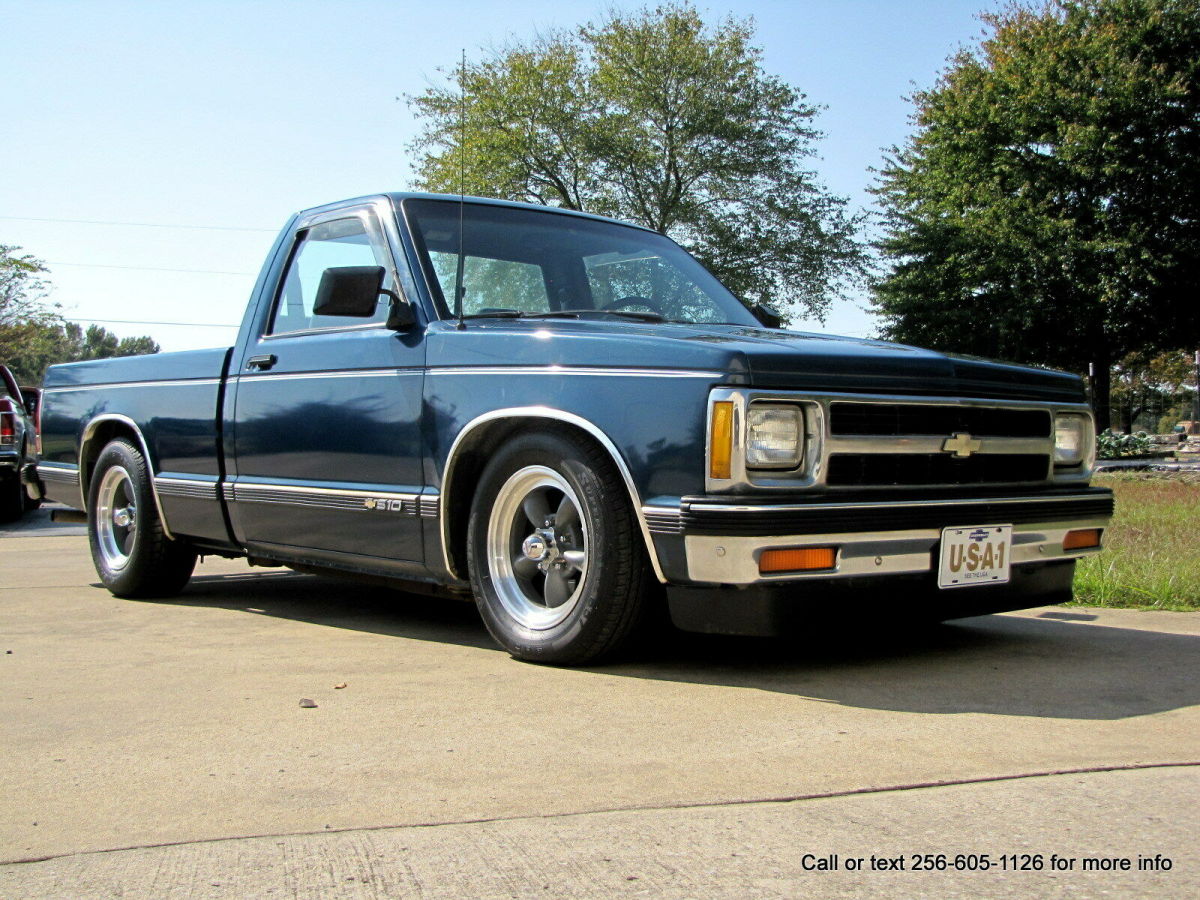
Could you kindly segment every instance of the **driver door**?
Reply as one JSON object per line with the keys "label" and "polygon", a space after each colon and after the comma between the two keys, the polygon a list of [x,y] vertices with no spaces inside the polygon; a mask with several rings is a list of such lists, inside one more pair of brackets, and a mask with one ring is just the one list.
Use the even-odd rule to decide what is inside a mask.
{"label": "driver door", "polygon": [[400,333],[387,328],[388,296],[382,292],[374,315],[367,318],[325,316],[313,310],[317,289],[326,268],[346,266],[383,266],[386,290],[397,291],[396,264],[380,220],[385,211],[370,203],[331,210],[306,222],[296,232],[289,259],[259,337],[248,342],[237,370],[234,447],[235,474],[230,480],[232,522],[244,543],[274,557],[336,562],[371,557],[384,569],[398,562],[401,568],[423,563],[419,496],[423,488],[421,417],[425,346],[420,326]]}

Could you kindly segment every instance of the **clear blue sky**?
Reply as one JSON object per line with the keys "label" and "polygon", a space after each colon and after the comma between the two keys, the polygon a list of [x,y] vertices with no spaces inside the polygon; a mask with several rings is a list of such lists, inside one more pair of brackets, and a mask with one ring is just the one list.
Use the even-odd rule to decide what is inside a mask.
{"label": "clear blue sky", "polygon": [[[168,350],[229,344],[234,328],[114,323],[118,320],[236,325],[258,268],[277,230],[294,210],[352,196],[412,186],[407,145],[418,130],[407,106],[396,97],[419,92],[466,48],[469,58],[511,38],[599,18],[610,3],[573,0],[383,2],[274,0],[270,2],[0,0],[0,81],[6,91],[0,138],[0,243],[15,244],[49,262],[54,298],[70,317],[100,322],[119,335],[151,334]],[[754,17],[766,67],[827,108],[817,122],[826,135],[814,165],[827,186],[859,206],[869,205],[870,167],[909,133],[907,93],[930,85],[954,49],[979,35],[978,11],[996,6],[988,0],[790,0],[697,5],[710,21],[728,14]],[[867,336],[875,326],[860,304],[838,304],[825,326],[804,322],[811,329]],[[40,221],[36,219],[210,227],[205,229]]]}

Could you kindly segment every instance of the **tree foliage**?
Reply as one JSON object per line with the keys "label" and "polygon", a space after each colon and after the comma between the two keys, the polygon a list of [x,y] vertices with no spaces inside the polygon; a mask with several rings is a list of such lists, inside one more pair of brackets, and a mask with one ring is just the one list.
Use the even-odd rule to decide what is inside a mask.
{"label": "tree foliage", "polygon": [[1128,354],[1114,365],[1111,400],[1114,420],[1122,431],[1127,433],[1140,427],[1147,431],[1170,432],[1177,421],[1191,418],[1193,399],[1195,395],[1195,371],[1192,352],[1178,349],[1153,353],[1141,352]]}
{"label": "tree foliage", "polygon": [[48,285],[43,277],[48,271],[41,261],[28,254],[19,255],[19,248],[0,244],[0,361],[8,365],[21,384],[40,384],[49,365],[64,362],[156,353],[160,346],[148,336],[120,338],[98,325],[90,325],[86,329],[63,318],[59,306],[47,300]]}
{"label": "tree foliage", "polygon": [[675,3],[627,14],[614,12],[602,21],[510,46],[452,72],[449,82],[408,99],[425,127],[415,144],[417,180],[425,190],[476,194],[564,207],[622,218],[667,234],[692,251],[735,293],[754,302],[766,302],[821,317],[837,294],[864,273],[864,254],[855,237],[859,220],[848,211],[846,200],[830,194],[806,166],[820,133],[812,126],[817,111],[799,91],[763,70],[751,20],[725,19],[710,29],[691,5]]}
{"label": "tree foliage", "polygon": [[1015,5],[983,17],[989,33],[978,46],[960,51],[932,89],[914,94],[916,134],[886,159],[875,190],[886,215],[886,236],[879,247],[893,267],[874,292],[886,336],[936,347],[1082,370],[1094,364],[1100,427],[1107,425],[1109,368],[1128,353],[1148,353],[1200,342],[1200,168],[1200,6],[1193,0],[1057,0],[1036,9]]}
{"label": "tree foliage", "polygon": [[57,315],[57,307],[46,301],[47,287],[42,277],[48,271],[43,263],[29,254],[18,255],[21,248],[0,244],[0,329],[9,329],[28,322],[53,322]]}

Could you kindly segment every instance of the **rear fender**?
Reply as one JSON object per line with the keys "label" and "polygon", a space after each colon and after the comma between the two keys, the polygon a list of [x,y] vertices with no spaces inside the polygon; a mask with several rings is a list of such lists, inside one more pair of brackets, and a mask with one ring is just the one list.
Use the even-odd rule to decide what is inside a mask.
{"label": "rear fender", "polygon": [[116,437],[124,437],[132,439],[145,458],[151,477],[151,490],[164,533],[168,538],[173,539],[158,492],[154,476],[157,470],[147,442],[140,428],[131,418],[117,414],[104,414],[90,420],[84,429],[80,440],[79,461],[81,503],[79,508],[86,511],[91,478],[95,463],[106,444]]}

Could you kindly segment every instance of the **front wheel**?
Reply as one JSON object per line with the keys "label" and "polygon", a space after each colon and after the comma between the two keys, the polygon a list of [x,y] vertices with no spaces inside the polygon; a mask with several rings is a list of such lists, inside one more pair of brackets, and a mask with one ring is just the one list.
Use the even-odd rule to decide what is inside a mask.
{"label": "front wheel", "polygon": [[195,566],[196,554],[187,544],[166,537],[152,493],[149,468],[140,451],[123,438],[109,443],[100,454],[90,482],[88,512],[88,534],[94,564],[103,584],[116,596],[129,598],[170,596],[178,593],[187,583]]}
{"label": "front wheel", "polygon": [[473,589],[483,619],[492,636],[516,658],[558,664],[584,664],[616,651],[630,636],[642,615],[649,582],[649,566],[626,490],[606,455],[589,444],[560,433],[518,436],[494,457],[483,472],[473,503],[468,532],[469,563]]}

